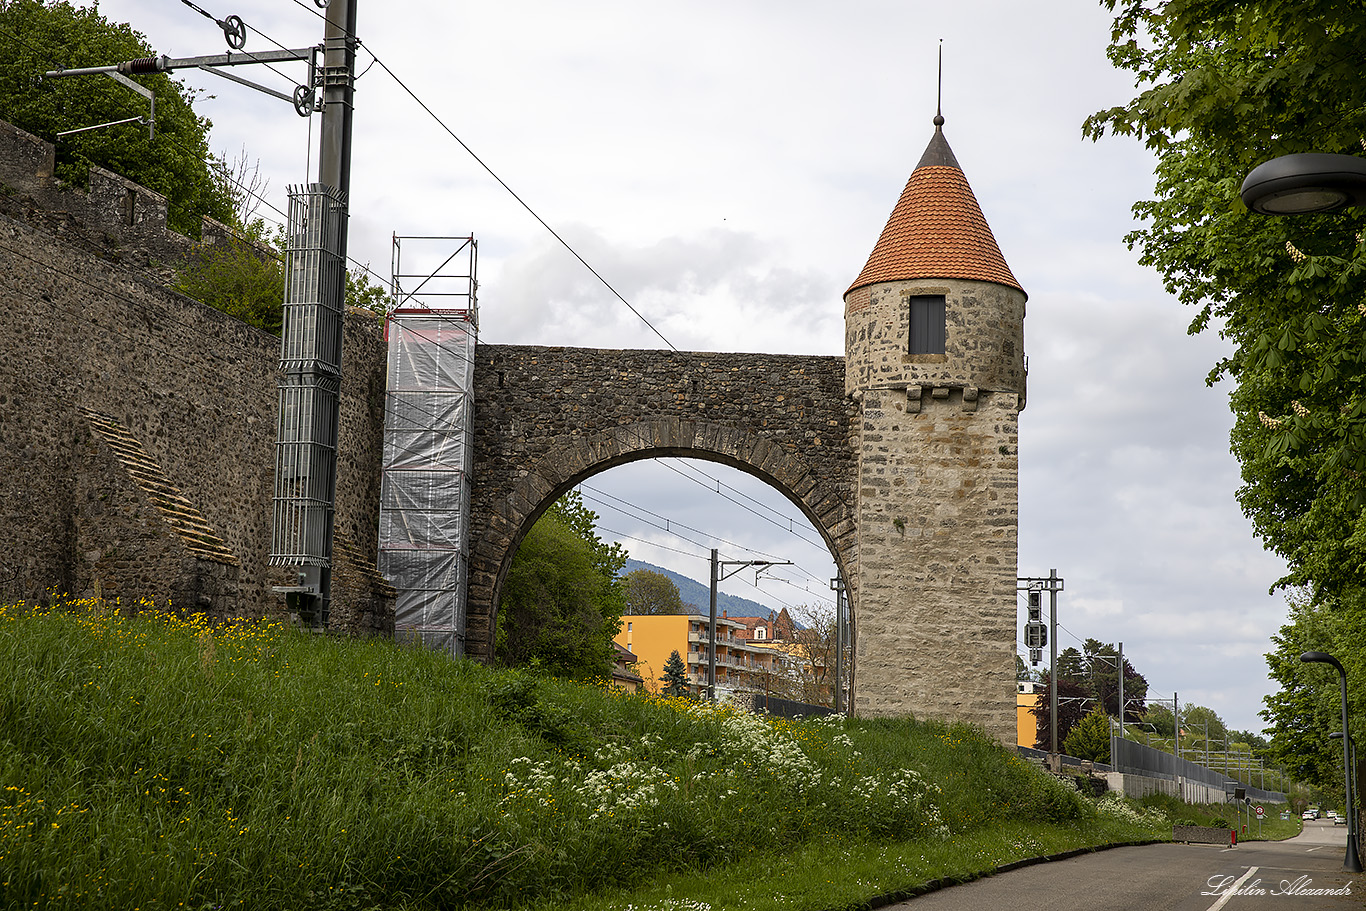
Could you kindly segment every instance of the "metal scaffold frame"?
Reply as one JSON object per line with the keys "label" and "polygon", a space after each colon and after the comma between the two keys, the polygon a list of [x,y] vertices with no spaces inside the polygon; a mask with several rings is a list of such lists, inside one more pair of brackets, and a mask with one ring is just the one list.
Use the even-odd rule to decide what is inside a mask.
{"label": "metal scaffold frame", "polygon": [[[386,326],[388,361],[380,514],[379,569],[396,589],[395,636],[401,641],[415,641],[455,656],[463,654],[469,547],[470,473],[472,466],[472,389],[474,354],[477,341],[476,248],[473,238],[395,238],[393,292],[400,305],[391,312]],[[403,273],[399,256],[404,241],[444,241],[456,249],[426,273]],[[433,299],[441,306],[427,307],[425,299]]]}

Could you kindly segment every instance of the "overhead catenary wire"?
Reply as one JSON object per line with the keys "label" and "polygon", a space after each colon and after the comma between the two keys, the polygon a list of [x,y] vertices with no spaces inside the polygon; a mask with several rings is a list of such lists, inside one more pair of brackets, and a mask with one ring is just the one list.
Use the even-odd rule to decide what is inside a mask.
{"label": "overhead catenary wire", "polygon": [[[674,528],[682,528],[728,546],[752,554],[778,559],[774,555],[711,535],[706,532],[666,518],[611,495],[590,488],[586,488],[659,520],[666,524],[653,523],[631,514],[610,502],[585,495],[585,499],[622,513],[647,525],[665,532],[704,549],[706,545],[674,530]],[[813,591],[809,586],[797,584],[790,579],[770,573],[767,577],[770,581],[778,582],[817,596],[825,604],[831,599],[822,592]],[[628,536],[634,540],[669,551],[680,552],[661,544],[633,536]],[[791,564],[809,579],[818,582],[823,581],[799,564]],[[617,534],[599,523],[600,528],[613,534]],[[708,555],[696,555],[701,559]]]}
{"label": "overhead catenary wire", "polygon": [[[624,305],[662,341],[673,351],[679,350],[666,336],[595,268],[481,157],[403,80],[371,48],[365,46],[372,58],[372,66],[376,64],[445,132],[501,187],[520,205],[614,297]],[[303,4],[295,0],[297,5],[320,18],[325,18],[315,10],[310,10]],[[354,32],[346,34],[359,45],[363,44],[358,36]]]}

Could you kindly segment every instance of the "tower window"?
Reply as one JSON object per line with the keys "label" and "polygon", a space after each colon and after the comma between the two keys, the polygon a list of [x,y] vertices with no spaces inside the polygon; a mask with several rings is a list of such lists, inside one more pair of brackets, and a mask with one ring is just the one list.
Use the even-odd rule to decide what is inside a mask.
{"label": "tower window", "polygon": [[909,354],[944,354],[946,350],[946,299],[944,295],[917,295],[910,297],[910,309]]}

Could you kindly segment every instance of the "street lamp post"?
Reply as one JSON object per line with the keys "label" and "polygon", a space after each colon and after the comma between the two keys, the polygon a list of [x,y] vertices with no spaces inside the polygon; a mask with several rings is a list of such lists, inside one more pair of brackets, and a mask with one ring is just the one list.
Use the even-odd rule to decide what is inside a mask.
{"label": "street lamp post", "polygon": [[1326,663],[1334,667],[1338,673],[1340,684],[1343,744],[1345,800],[1348,819],[1347,846],[1344,862],[1344,870],[1350,872],[1363,872],[1357,849],[1356,836],[1357,824],[1352,781],[1350,738],[1348,719],[1348,702],[1346,672],[1340,662],[1333,656],[1321,651],[1306,651],[1300,656],[1303,663]]}
{"label": "street lamp post", "polygon": [[[1366,157],[1318,153],[1296,153],[1265,161],[1246,176],[1240,190],[1241,199],[1252,211],[1266,215],[1288,215],[1332,212],[1342,208],[1366,205]],[[1343,868],[1350,872],[1362,872],[1356,841],[1357,818],[1354,809],[1346,677],[1345,670],[1335,657],[1320,651],[1306,651],[1300,656],[1303,663],[1330,663],[1339,673],[1341,691],[1345,792],[1348,816],[1348,843]]]}
{"label": "street lamp post", "polygon": [[[1357,764],[1357,757],[1354,738],[1348,738],[1350,744],[1351,774],[1352,788],[1354,796],[1359,795],[1359,783],[1356,776]],[[1342,739],[1344,733],[1340,732],[1334,732],[1329,735],[1330,739]],[[1346,811],[1350,818],[1353,813],[1353,807],[1348,807]]]}

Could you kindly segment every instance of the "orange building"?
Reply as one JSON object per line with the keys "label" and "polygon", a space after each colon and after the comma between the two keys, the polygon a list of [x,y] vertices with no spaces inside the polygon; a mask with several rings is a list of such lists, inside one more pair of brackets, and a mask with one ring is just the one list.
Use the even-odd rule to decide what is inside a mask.
{"label": "orange building", "polygon": [[1017,745],[1034,749],[1037,737],[1037,717],[1030,711],[1039,704],[1042,688],[1033,682],[1017,681]]}
{"label": "orange building", "polygon": [[[636,668],[649,692],[658,692],[662,687],[660,680],[671,653],[676,650],[685,663],[694,694],[705,690],[708,668],[708,617],[695,615],[623,615],[622,628],[615,641],[638,657]],[[778,658],[772,650],[750,644],[746,637],[746,624],[723,617],[717,619],[716,662],[716,682],[719,694],[740,691],[763,691],[765,677],[774,673]]]}

